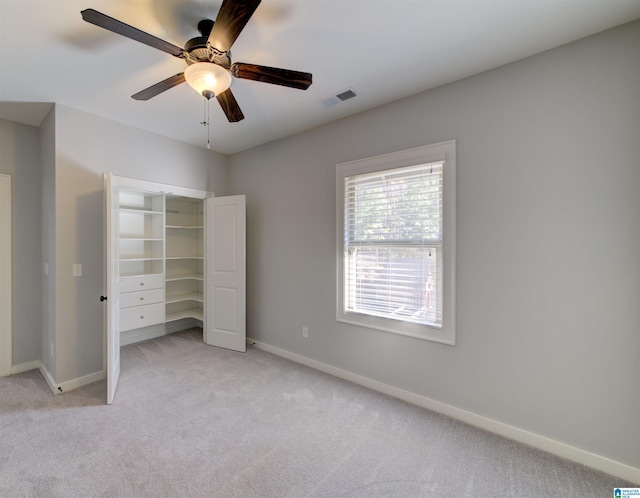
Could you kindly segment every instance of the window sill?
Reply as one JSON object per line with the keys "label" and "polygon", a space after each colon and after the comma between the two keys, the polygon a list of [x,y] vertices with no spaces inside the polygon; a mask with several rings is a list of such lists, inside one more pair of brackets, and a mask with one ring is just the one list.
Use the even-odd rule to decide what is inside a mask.
{"label": "window sill", "polygon": [[444,327],[433,327],[405,322],[386,319],[365,315],[354,314],[338,315],[335,320],[342,323],[364,327],[407,337],[435,342],[452,346],[455,346],[455,332]]}

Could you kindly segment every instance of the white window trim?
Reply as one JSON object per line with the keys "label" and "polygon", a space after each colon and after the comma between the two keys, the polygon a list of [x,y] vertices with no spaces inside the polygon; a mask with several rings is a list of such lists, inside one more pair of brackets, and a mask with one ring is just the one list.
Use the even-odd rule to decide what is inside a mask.
{"label": "white window trim", "polygon": [[[336,168],[336,254],[337,268],[336,317],[337,321],[450,345],[455,345],[456,334],[455,321],[455,292],[456,216],[455,179],[456,175],[455,140],[338,164]],[[444,221],[443,230],[443,292],[444,298],[443,323],[442,327],[434,327],[401,321],[382,318],[361,314],[344,312],[343,260],[344,214],[344,177],[438,161],[444,161],[443,174]]]}

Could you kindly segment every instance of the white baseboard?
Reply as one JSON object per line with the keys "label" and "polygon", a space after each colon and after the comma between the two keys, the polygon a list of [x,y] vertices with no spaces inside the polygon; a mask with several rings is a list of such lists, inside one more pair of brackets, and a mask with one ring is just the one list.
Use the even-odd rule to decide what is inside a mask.
{"label": "white baseboard", "polygon": [[201,326],[202,322],[195,319],[185,319],[165,324],[155,325],[139,329],[135,329],[130,331],[122,332],[120,338],[120,345],[123,346],[152,339],[180,331],[197,326]]}
{"label": "white baseboard", "polygon": [[50,373],[42,363],[38,362],[38,367],[42,375],[50,389],[55,395],[61,394],[67,391],[104,379],[106,376],[106,371],[104,370],[92,373],[84,376],[60,383],[56,383]]}
{"label": "white baseboard", "polygon": [[60,394],[67,391],[78,388],[85,385],[102,380],[106,378],[106,370],[101,370],[103,371],[96,372],[77,378],[57,384],[55,392],[56,394]]}
{"label": "white baseboard", "polygon": [[255,342],[255,347],[262,350],[371,389],[448,416],[464,422],[566,459],[570,460],[634,483],[640,483],[640,469],[554,440],[450,405],[404,390],[383,383],[312,359],[304,356],[251,339]]}
{"label": "white baseboard", "polygon": [[28,362],[12,366],[11,373],[12,375],[21,373],[36,369],[40,369],[39,368],[41,364],[39,360]]}

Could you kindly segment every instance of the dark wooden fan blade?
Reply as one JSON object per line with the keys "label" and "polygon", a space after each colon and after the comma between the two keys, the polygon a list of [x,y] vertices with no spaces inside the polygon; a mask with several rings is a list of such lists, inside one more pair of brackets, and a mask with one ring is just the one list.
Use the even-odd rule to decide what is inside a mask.
{"label": "dark wooden fan blade", "polygon": [[303,72],[245,63],[234,63],[231,68],[231,72],[235,77],[268,83],[290,87],[305,90],[312,84],[312,74]]}
{"label": "dark wooden fan blade", "polygon": [[219,102],[229,122],[237,122],[243,120],[244,116],[230,88],[222,93],[216,96],[217,101]]}
{"label": "dark wooden fan blade", "polygon": [[184,57],[184,53],[183,49],[163,40],[138,29],[99,12],[93,9],[87,9],[80,12],[85,21],[113,32],[129,38],[165,52],[177,57]]}
{"label": "dark wooden fan blade", "polygon": [[136,100],[148,100],[153,97],[159,94],[186,81],[185,80],[184,73],[179,73],[149,87],[131,96]]}
{"label": "dark wooden fan blade", "polygon": [[208,41],[214,48],[224,53],[229,50],[243,29],[258,6],[261,0],[223,0],[212,30],[209,36]]}

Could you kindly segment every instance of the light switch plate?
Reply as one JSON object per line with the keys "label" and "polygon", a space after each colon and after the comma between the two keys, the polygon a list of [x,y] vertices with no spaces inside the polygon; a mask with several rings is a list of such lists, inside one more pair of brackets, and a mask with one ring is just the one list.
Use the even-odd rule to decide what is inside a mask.
{"label": "light switch plate", "polygon": [[76,277],[82,276],[82,265],[80,264],[74,264],[73,267],[73,276]]}

